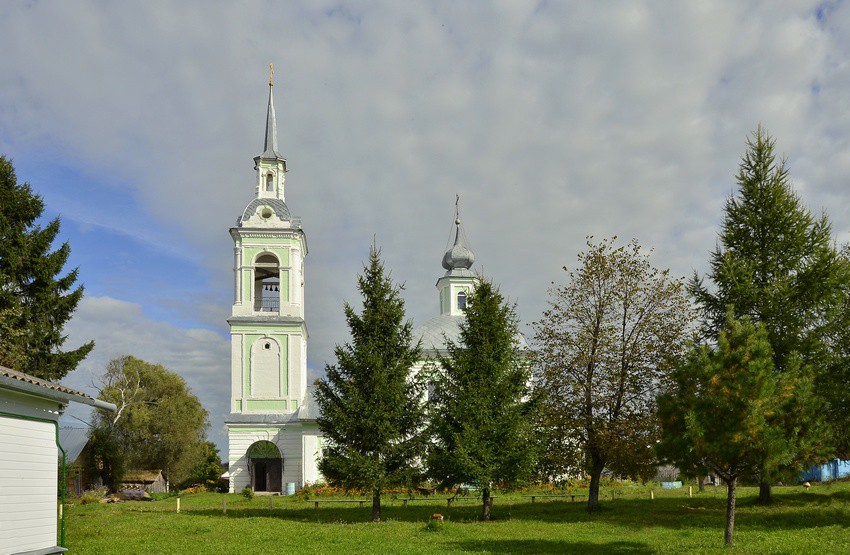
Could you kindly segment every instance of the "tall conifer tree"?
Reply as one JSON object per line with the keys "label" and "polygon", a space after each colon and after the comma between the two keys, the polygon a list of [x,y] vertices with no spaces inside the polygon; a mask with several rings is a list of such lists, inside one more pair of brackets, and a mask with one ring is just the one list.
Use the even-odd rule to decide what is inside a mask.
{"label": "tall conifer tree", "polygon": [[482,489],[482,520],[489,520],[493,487],[511,487],[531,476],[536,458],[536,444],[532,433],[536,401],[529,397],[529,362],[520,349],[518,341],[518,322],[515,310],[489,281],[483,280],[468,298],[465,319],[460,325],[459,343],[447,342],[448,356],[440,361],[442,370],[435,373],[437,398],[430,416],[435,441],[429,448],[429,473],[446,487],[472,483]]}
{"label": "tall conifer tree", "polygon": [[[696,274],[689,287],[702,312],[703,333],[706,339],[716,340],[724,324],[726,309],[731,307],[736,317],[748,316],[765,327],[773,352],[774,366],[777,372],[785,372],[790,360],[797,354],[820,373],[827,367],[831,356],[829,346],[825,339],[835,325],[838,311],[845,297],[843,289],[850,276],[846,259],[839,255],[832,239],[830,223],[825,215],[814,217],[792,189],[784,160],[775,158],[775,140],[760,126],[748,142],[736,180],[740,191],[727,199],[718,245],[710,257],[709,288]],[[789,419],[785,437],[791,444],[792,455],[779,471],[794,472],[807,462],[823,454],[823,424],[818,407],[811,407],[804,413],[812,418],[803,422],[804,414]],[[780,476],[765,468],[761,477],[760,502],[770,502],[770,484]]]}
{"label": "tall conifer tree", "polygon": [[65,242],[57,250],[50,251],[61,227],[58,216],[43,226],[38,223],[44,211],[44,200],[33,192],[29,184],[18,184],[12,162],[4,156],[0,156],[0,320],[0,355],[18,370],[49,380],[59,380],[72,370],[83,360],[95,345],[91,341],[73,350],[63,351],[62,347],[66,339],[62,329],[72,315],[83,294],[83,286],[74,287],[79,271],[75,268],[65,275],[61,275],[70,253],[70,246]]}
{"label": "tall conifer tree", "polygon": [[368,264],[358,279],[358,289],[362,295],[363,307],[359,314],[346,302],[344,310],[351,337],[351,342],[335,347],[337,364],[326,366],[326,378],[317,382],[316,399],[322,413],[318,424],[329,443],[319,464],[320,470],[329,483],[348,489],[360,489],[371,493],[373,501],[373,521],[380,521],[381,495],[385,489],[414,484],[421,475],[420,465],[426,444],[423,384],[410,374],[410,369],[420,358],[419,344],[412,344],[412,324],[405,320],[404,304],[400,294],[402,286],[394,284],[384,268],[378,248],[372,246]]}

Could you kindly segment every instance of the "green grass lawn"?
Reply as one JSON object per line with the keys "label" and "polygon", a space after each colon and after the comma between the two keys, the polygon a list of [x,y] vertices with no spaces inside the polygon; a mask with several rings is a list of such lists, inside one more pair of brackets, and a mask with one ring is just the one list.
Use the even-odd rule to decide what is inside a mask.
{"label": "green grass lawn", "polygon": [[[755,505],[756,488],[739,488],[734,549],[723,549],[725,489],[708,487],[706,492],[688,499],[687,488],[671,491],[654,490],[656,500],[649,500],[649,488],[614,488],[602,491],[603,510],[589,516],[581,502],[539,500],[535,503],[518,495],[501,496],[494,501],[492,523],[477,522],[481,504],[466,501],[447,508],[444,501],[420,501],[403,508],[400,501],[385,500],[382,512],[384,523],[370,523],[371,506],[360,508],[355,504],[325,505],[316,510],[311,502],[285,497],[274,497],[272,510],[267,497],[257,497],[250,501],[239,495],[194,494],[181,497],[181,514],[176,513],[176,498],[155,501],[114,504],[77,505],[66,510],[67,545],[72,554],[147,553],[178,554],[187,553],[222,554],[283,553],[344,555],[358,553],[600,553],[611,554],[634,553],[850,553],[850,483],[818,484],[805,492],[802,487],[776,488],[776,503],[768,508]],[[425,526],[434,512],[443,514],[446,520],[439,531],[428,531]],[[222,514],[222,500],[227,498],[228,514]],[[620,493],[611,501],[611,490]]]}

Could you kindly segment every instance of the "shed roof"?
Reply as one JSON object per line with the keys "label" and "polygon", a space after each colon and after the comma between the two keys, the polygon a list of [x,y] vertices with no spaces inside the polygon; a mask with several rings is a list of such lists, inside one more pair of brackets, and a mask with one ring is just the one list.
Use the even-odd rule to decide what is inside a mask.
{"label": "shed roof", "polygon": [[162,470],[132,470],[126,472],[121,482],[122,483],[152,483],[162,477]]}
{"label": "shed roof", "polygon": [[65,452],[66,456],[66,464],[72,464],[76,461],[88,442],[88,429],[82,428],[64,427],[59,429],[59,438],[60,444]]}
{"label": "shed roof", "polygon": [[0,385],[24,393],[65,403],[72,401],[113,411],[118,410],[115,405],[92,397],[80,391],[21,372],[0,366]]}
{"label": "shed roof", "polygon": [[22,382],[40,386],[49,389],[65,393],[72,395],[76,395],[87,398],[92,399],[90,396],[82,392],[27,374],[1,366],[0,367],[0,376],[10,378]]}

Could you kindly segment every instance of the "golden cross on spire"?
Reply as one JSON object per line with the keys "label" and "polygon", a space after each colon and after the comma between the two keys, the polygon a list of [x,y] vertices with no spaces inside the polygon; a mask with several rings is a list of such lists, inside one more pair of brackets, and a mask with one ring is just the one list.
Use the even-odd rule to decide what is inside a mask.
{"label": "golden cross on spire", "polygon": [[274,71],[273,64],[271,61],[269,64],[270,71],[269,86],[273,86],[273,79]]}

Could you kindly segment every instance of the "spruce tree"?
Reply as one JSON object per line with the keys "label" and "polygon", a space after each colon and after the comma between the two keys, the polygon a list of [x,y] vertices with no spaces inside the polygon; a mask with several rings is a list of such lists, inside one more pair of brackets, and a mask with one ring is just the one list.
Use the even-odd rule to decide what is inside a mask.
{"label": "spruce tree", "polygon": [[43,198],[33,192],[28,183],[18,184],[12,162],[4,156],[0,156],[0,314],[1,324],[0,349],[5,361],[15,365],[15,369],[42,378],[55,381],[61,379],[84,359],[94,346],[92,341],[72,350],[61,350],[66,339],[62,328],[71,317],[83,294],[83,286],[74,287],[79,272],[76,268],[61,276],[71,250],[67,242],[55,250],[51,250],[60,229],[60,221],[58,217],[42,226],[39,222],[44,210]]}
{"label": "spruce tree", "polygon": [[420,467],[426,441],[423,384],[409,373],[420,357],[420,346],[412,343],[412,324],[405,320],[404,303],[400,295],[402,287],[393,283],[380,258],[380,252],[374,245],[370,251],[369,262],[358,279],[358,289],[362,296],[362,312],[358,313],[346,302],[344,310],[352,341],[335,347],[336,364],[326,366],[326,377],[317,383],[315,397],[323,415],[317,421],[328,443],[318,467],[328,483],[351,490],[364,490],[370,493],[373,501],[372,512],[373,521],[380,521],[381,493],[389,488],[414,485],[422,475]]}
{"label": "spruce tree", "polygon": [[482,520],[489,520],[493,489],[499,487],[510,488],[528,479],[533,472],[536,459],[536,444],[533,434],[534,413],[537,403],[529,394],[529,364],[518,343],[518,322],[515,310],[489,281],[482,280],[468,299],[465,318],[461,324],[459,343],[447,342],[448,356],[440,360],[441,369],[435,373],[437,399],[430,414],[434,442],[429,446],[429,473],[445,487],[467,484],[478,486],[482,492]]}
{"label": "spruce tree", "polygon": [[[715,341],[724,324],[726,309],[731,307],[736,317],[750,316],[756,322],[764,325],[773,353],[774,366],[777,372],[784,372],[793,358],[799,354],[805,363],[822,372],[831,358],[827,337],[836,324],[837,312],[845,297],[843,289],[850,278],[846,259],[839,255],[832,238],[830,223],[825,215],[814,217],[793,190],[784,160],[775,158],[775,140],[760,126],[747,144],[736,179],[739,191],[727,199],[718,245],[710,257],[709,288],[696,273],[689,287],[701,311],[704,338]],[[813,406],[804,412],[812,418],[805,422],[802,415],[787,420],[786,438],[795,445],[787,464],[773,471],[764,468],[761,478],[760,502],[770,503],[770,485],[784,474],[794,474],[806,463],[824,455],[822,412]]]}

